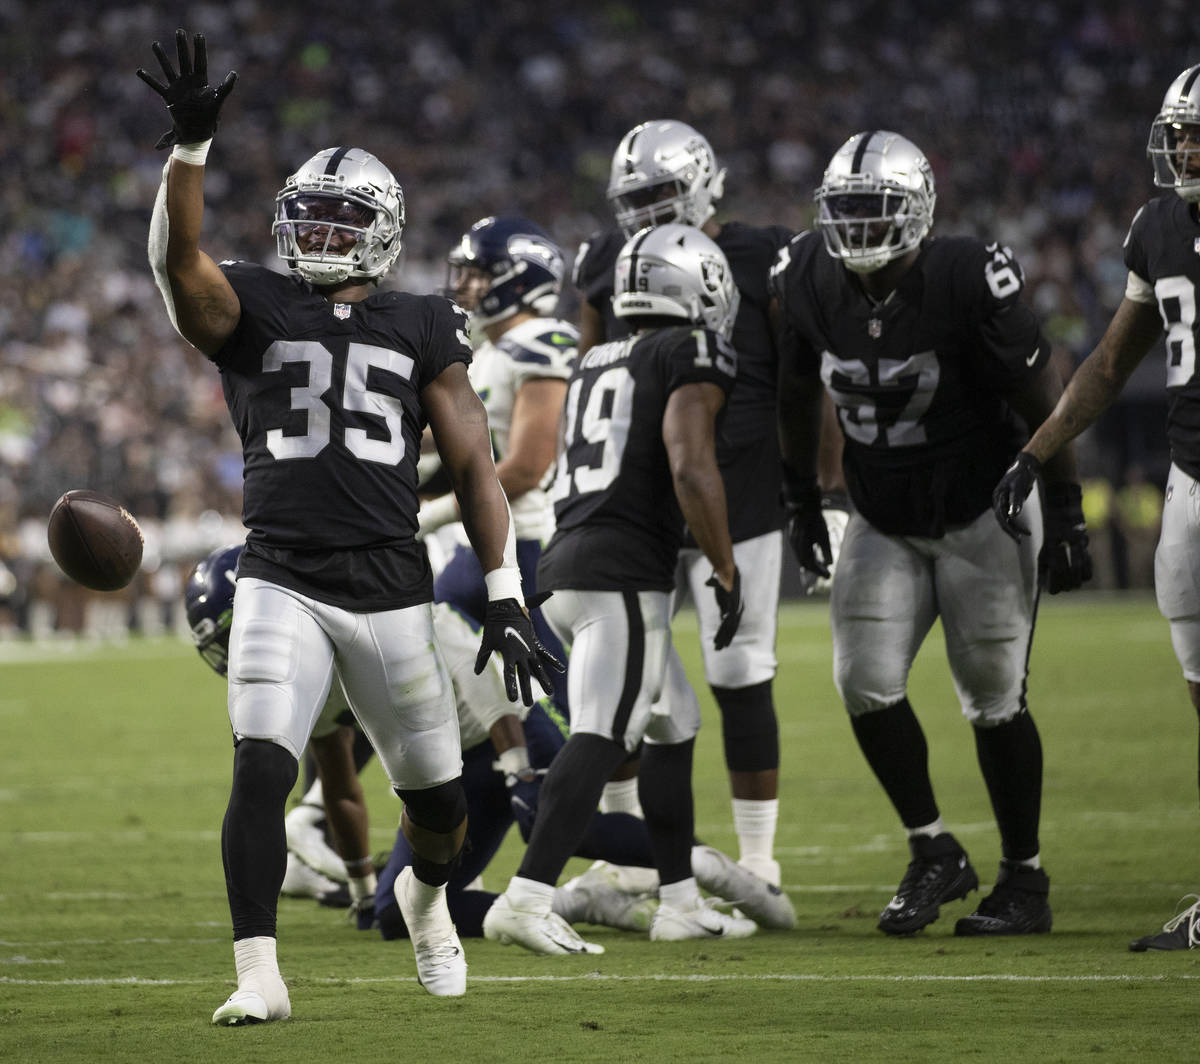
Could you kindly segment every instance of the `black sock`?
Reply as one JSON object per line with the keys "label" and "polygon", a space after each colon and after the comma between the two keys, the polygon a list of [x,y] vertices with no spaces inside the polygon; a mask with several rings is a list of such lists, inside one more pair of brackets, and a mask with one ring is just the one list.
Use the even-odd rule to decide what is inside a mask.
{"label": "black sock", "polygon": [[779,750],[778,727],[772,692],[772,681],[738,688],[712,686],[711,690],[721,712],[722,728],[726,766],[730,771],[749,772],[773,770],[779,768]]}
{"label": "black sock", "polygon": [[974,728],[978,759],[991,801],[1001,838],[1003,858],[1010,861],[1026,860],[1038,854],[1043,762],[1042,748],[1037,727],[1028,712],[1021,712],[1017,717],[996,727],[978,727]]}
{"label": "black sock", "polygon": [[691,857],[694,823],[694,804],[691,782],[694,739],[682,743],[662,745],[648,743],[644,746],[639,771],[639,797],[660,877],[663,886],[692,876]]}
{"label": "black sock", "polygon": [[910,829],[924,826],[938,819],[939,813],[928,771],[928,751],[925,736],[908,700],[903,700],[883,709],[851,716],[852,729],[865,757],[898,813],[904,826]]}
{"label": "black sock", "polygon": [[605,784],[627,755],[624,745],[594,734],[575,733],[554,757],[540,790],[538,808],[528,846],[517,875],[550,885],[555,885],[568,859],[575,854],[595,812]]}
{"label": "black sock", "polygon": [[238,743],[234,753],[233,785],[222,827],[221,844],[228,896],[235,940],[251,937],[276,935],[277,902],[286,869],[286,846],[284,815],[286,799],[298,776],[298,763],[287,750],[273,743],[261,740],[245,739]]}

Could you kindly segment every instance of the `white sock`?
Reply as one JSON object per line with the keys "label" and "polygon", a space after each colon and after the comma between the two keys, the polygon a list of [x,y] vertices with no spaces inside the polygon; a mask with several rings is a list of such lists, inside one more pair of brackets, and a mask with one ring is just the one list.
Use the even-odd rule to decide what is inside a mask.
{"label": "white sock", "polygon": [[234,942],[235,965],[239,989],[250,987],[264,989],[274,980],[282,980],[278,967],[276,951],[277,941],[275,937],[267,936],[257,936],[240,940]]}
{"label": "white sock", "polygon": [[546,914],[550,914],[555,890],[554,886],[514,875],[505,892],[514,908],[524,911]]}
{"label": "white sock", "polygon": [[625,813],[643,819],[643,813],[638,796],[638,782],[636,777],[628,780],[610,781],[605,785],[599,805],[599,811],[606,813]]}
{"label": "white sock", "polygon": [[699,908],[701,904],[701,899],[698,886],[694,877],[688,877],[682,880],[669,884],[659,886],[659,897],[662,905],[684,911],[689,911]]}
{"label": "white sock", "polygon": [[1030,858],[1017,861],[1006,861],[1005,863],[1014,867],[1026,868],[1035,870],[1040,868],[1040,853]]}
{"label": "white sock", "polygon": [[347,879],[347,884],[352,901],[356,903],[364,899],[373,897],[377,888],[377,875],[372,871],[361,877],[351,876]]}
{"label": "white sock", "polygon": [[932,838],[946,832],[942,820],[940,817],[929,824],[915,828],[910,829],[906,829],[907,837],[911,838],[919,836],[924,836]]}
{"label": "white sock", "polygon": [[755,800],[733,798],[732,803],[734,827],[739,843],[740,860],[760,858],[769,860],[773,858],[773,850],[778,818],[779,803],[777,799]]}

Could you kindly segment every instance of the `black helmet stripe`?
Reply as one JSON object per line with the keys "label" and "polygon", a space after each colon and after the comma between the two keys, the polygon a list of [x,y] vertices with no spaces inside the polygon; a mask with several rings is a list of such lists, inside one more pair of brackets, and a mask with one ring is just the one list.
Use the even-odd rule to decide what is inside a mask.
{"label": "black helmet stripe", "polygon": [[638,253],[640,248],[653,232],[653,228],[647,227],[630,250],[630,263],[626,291],[636,292],[636,284]]}
{"label": "black helmet stripe", "polygon": [[334,150],[327,163],[324,173],[331,176],[337,174],[340,165],[346,156],[352,149],[348,147],[340,147]]}
{"label": "black helmet stripe", "polygon": [[861,172],[863,159],[868,149],[871,142],[877,131],[872,131],[864,133],[856,149],[851,168],[851,174]]}
{"label": "black helmet stripe", "polygon": [[1191,69],[1180,91],[1180,103],[1185,102],[1190,94],[1200,74],[1200,63]]}

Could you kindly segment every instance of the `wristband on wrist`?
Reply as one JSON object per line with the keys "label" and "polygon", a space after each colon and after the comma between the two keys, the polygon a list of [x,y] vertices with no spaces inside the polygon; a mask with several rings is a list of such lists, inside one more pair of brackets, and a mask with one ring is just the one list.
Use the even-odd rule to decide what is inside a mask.
{"label": "wristband on wrist", "polygon": [[520,570],[516,567],[502,566],[485,574],[485,580],[489,601],[496,601],[511,598],[523,603]]}
{"label": "wristband on wrist", "polygon": [[212,141],[212,137],[206,140],[190,144],[175,144],[172,149],[171,157],[185,163],[200,166],[204,166]]}

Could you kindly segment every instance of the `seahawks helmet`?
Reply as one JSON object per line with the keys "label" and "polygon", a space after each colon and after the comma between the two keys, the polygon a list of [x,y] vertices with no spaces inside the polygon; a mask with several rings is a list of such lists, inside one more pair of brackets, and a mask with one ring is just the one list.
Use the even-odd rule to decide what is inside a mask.
{"label": "seahawks helmet", "polygon": [[[526,309],[544,317],[553,313],[565,271],[564,256],[559,246],[535,223],[519,217],[506,218],[486,217],[474,223],[448,255],[448,293],[473,314],[476,323],[487,326]],[[490,276],[486,288],[473,306],[463,295],[467,270],[480,270]]]}
{"label": "seahawks helmet", "polygon": [[1200,63],[1185,70],[1177,76],[1165,94],[1161,108],[1152,125],[1147,150],[1153,166],[1155,185],[1162,188],[1173,188],[1184,201],[1191,203],[1200,202]]}
{"label": "seahawks helmet", "polygon": [[277,252],[290,269],[314,285],[327,286],[350,280],[379,282],[393,264],[401,249],[401,234],[406,220],[403,193],[391,172],[374,155],[357,148],[336,147],[320,151],[290,176],[276,198],[276,212],[272,230],[277,240]]}
{"label": "seahawks helmet", "polygon": [[714,203],[723,195],[724,168],[719,169],[712,149],[705,137],[685,123],[673,120],[655,120],[638,125],[625,134],[614,153],[606,198],[612,203],[617,223],[627,238],[645,226],[674,222],[700,227],[715,211]]}
{"label": "seahawks helmet", "polygon": [[822,233],[828,253],[855,272],[870,273],[918,247],[932,226],[936,196],[932,168],[923,153],[909,140],[894,132],[878,130],[855,134],[840,147],[832,158],[814,195],[818,208],[816,223]]}
{"label": "seahawks helmet", "polygon": [[204,661],[223,677],[227,673],[228,649],[237,569],[244,545],[239,543],[216,549],[193,568],[185,584],[185,609],[194,644]]}
{"label": "seahawks helmet", "polygon": [[669,223],[643,229],[626,242],[616,259],[613,304],[614,314],[620,318],[657,317],[676,318],[707,327],[729,339],[741,298],[724,253],[709,237],[693,226]]}

